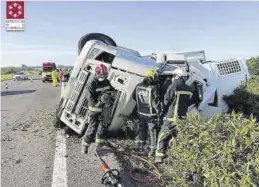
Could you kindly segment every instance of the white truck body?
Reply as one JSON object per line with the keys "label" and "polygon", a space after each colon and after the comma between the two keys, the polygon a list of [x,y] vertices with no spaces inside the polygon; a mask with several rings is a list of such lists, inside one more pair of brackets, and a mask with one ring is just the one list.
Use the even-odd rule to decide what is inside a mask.
{"label": "white truck body", "polygon": [[[114,112],[111,123],[110,130],[119,130],[125,122],[122,115],[130,115],[136,104],[132,98],[132,94],[135,86],[143,80],[145,70],[150,68],[157,69],[160,65],[153,59],[140,56],[138,52],[124,48],[111,46],[97,40],[91,40],[85,44],[80,54],[77,58],[74,67],[67,85],[62,94],[62,111],[60,116],[60,120],[80,135],[85,128],[88,122],[87,111],[87,106],[85,102],[86,89],[86,84],[94,74],[94,69],[97,64],[104,63],[110,70],[108,79],[110,80],[111,84],[117,91],[117,99],[116,104],[113,108]],[[189,66],[189,78],[186,83],[191,85],[195,82],[201,85],[201,101],[195,106],[190,107],[189,112],[199,112],[206,117],[210,117],[219,112],[227,112],[227,107],[222,98],[223,95],[232,93],[235,88],[244,80],[249,79],[249,73],[244,59],[238,59],[204,64],[200,61],[202,57],[194,58],[186,58],[186,54],[183,58],[187,59]],[[173,69],[178,68],[186,68],[181,65],[164,63],[164,71],[163,69],[160,76],[169,76]],[[109,54],[110,60],[103,59],[104,61],[97,60],[99,55]],[[197,53],[192,53],[188,52],[189,56]],[[203,60],[206,60],[203,52],[204,56]],[[157,56],[154,53],[152,56]]]}

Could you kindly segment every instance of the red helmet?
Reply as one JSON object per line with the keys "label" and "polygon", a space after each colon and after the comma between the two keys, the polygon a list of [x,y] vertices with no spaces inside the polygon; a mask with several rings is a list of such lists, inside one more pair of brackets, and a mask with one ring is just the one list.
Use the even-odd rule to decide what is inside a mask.
{"label": "red helmet", "polygon": [[101,65],[97,65],[95,69],[95,73],[99,76],[108,76],[108,74],[107,67],[103,64],[99,64]]}

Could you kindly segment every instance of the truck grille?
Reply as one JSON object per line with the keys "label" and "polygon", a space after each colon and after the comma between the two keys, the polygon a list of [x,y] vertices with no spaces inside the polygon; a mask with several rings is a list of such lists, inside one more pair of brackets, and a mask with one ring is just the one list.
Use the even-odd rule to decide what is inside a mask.
{"label": "truck grille", "polygon": [[86,83],[86,79],[87,79],[89,73],[87,71],[81,70],[81,71],[78,77],[79,77],[74,88],[68,103],[66,109],[68,112],[72,112],[77,102],[81,92],[83,88]]}

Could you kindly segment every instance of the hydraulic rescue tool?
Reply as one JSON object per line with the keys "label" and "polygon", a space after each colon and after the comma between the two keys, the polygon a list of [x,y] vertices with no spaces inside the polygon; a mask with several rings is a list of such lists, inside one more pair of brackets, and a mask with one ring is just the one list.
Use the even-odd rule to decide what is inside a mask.
{"label": "hydraulic rescue tool", "polygon": [[120,174],[119,170],[115,169],[110,169],[110,168],[106,162],[101,158],[97,152],[96,153],[96,154],[100,161],[100,167],[103,173],[104,173],[102,177],[102,184],[109,185],[115,187],[123,187],[123,186],[120,182]]}

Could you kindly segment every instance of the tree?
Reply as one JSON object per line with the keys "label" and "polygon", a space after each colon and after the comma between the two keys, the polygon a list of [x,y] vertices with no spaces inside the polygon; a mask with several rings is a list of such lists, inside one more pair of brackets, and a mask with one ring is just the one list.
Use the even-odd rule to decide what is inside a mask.
{"label": "tree", "polygon": [[250,74],[254,74],[259,75],[259,56],[255,57],[253,57],[247,60],[247,64],[250,72],[252,73]]}

